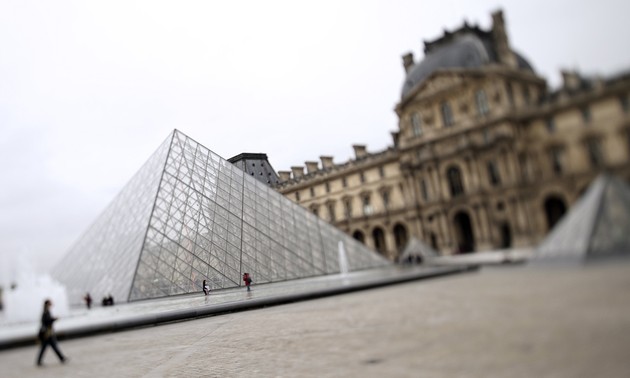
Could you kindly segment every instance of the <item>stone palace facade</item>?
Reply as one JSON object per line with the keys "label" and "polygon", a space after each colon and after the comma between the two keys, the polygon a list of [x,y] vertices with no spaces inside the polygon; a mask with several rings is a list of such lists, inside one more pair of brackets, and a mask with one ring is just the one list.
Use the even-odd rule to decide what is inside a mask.
{"label": "stone palace facade", "polygon": [[274,187],[283,194],[394,261],[410,238],[416,236],[443,254],[462,253],[536,245],[576,200],[598,173],[606,171],[630,181],[630,72],[607,78],[585,77],[576,72],[564,71],[562,87],[552,91],[525,58],[511,49],[502,12],[492,13],[492,28],[488,30],[466,24],[434,41],[424,43],[424,59],[417,62],[411,52],[402,57],[406,76],[395,110],[399,118],[398,130],[392,134],[393,144],[383,151],[371,153],[362,145],[354,145],[355,158],[343,163],[333,163],[333,157],[323,155],[319,161],[306,161],[305,165],[278,172],[280,180]]}

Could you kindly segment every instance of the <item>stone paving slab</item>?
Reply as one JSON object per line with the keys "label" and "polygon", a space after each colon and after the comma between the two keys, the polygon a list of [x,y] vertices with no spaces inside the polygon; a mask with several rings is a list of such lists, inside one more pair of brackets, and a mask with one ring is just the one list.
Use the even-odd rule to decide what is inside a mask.
{"label": "stone paving slab", "polygon": [[0,351],[0,376],[5,377],[348,377],[599,377],[630,377],[630,295],[630,264],[564,268],[496,267],[482,269],[479,273],[447,276],[438,279],[418,281],[284,305],[66,341],[59,345],[72,360],[68,365],[60,365],[50,350],[46,356],[44,369],[33,366],[37,350],[35,346]]}

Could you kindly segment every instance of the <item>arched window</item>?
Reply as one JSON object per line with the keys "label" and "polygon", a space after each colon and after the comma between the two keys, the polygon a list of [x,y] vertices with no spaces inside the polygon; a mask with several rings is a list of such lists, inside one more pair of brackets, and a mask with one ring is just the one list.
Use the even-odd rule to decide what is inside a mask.
{"label": "arched window", "polygon": [[457,244],[457,253],[467,253],[471,252],[475,250],[475,245],[474,234],[471,220],[468,213],[461,211],[455,215],[454,219],[455,233]]}
{"label": "arched window", "polygon": [[353,238],[358,241],[364,244],[365,243],[365,239],[364,234],[360,231],[356,230],[352,235]]}
{"label": "arched window", "polygon": [[504,249],[510,248],[512,245],[512,238],[511,231],[510,227],[508,223],[504,223],[500,225],[501,244],[501,248]]}
{"label": "arched window", "polygon": [[452,197],[456,197],[464,194],[464,189],[460,169],[452,165],[447,171],[447,177],[451,194]]}
{"label": "arched window", "polygon": [[454,121],[453,118],[453,114],[450,106],[448,102],[443,102],[441,105],[441,111],[443,123],[445,127],[449,127],[453,125]]}
{"label": "arched window", "polygon": [[551,196],[547,197],[544,203],[545,214],[546,214],[548,230],[550,231],[555,225],[563,216],[566,212],[567,207],[563,199],[557,196]]}
{"label": "arched window", "polygon": [[384,254],[385,254],[385,248],[386,250],[385,241],[385,237],[384,232],[381,228],[377,227],[373,229],[372,235],[374,240],[374,244],[375,248],[379,253]]}
{"label": "arched window", "polygon": [[394,227],[393,229],[396,246],[397,251],[400,253],[405,247],[407,243],[408,239],[408,237],[407,230],[403,224],[397,223]]}
{"label": "arched window", "polygon": [[430,239],[431,247],[435,250],[437,251],[438,249],[438,245],[437,238],[436,234],[432,232],[431,234],[430,232]]}

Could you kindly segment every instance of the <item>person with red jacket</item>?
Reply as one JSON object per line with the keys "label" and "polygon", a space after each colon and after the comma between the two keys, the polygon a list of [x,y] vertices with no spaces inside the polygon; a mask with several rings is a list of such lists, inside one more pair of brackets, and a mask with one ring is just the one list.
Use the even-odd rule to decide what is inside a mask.
{"label": "person with red jacket", "polygon": [[247,291],[250,291],[250,286],[253,281],[250,276],[249,273],[244,273],[243,276],[243,281],[244,281],[247,288]]}

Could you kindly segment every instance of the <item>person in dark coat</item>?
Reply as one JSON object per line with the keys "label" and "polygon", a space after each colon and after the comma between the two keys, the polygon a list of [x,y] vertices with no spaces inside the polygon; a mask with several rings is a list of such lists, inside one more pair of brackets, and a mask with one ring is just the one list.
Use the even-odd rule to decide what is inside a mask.
{"label": "person in dark coat", "polygon": [[42,361],[46,348],[50,345],[62,363],[67,362],[67,358],[63,355],[58,346],[55,334],[53,328],[53,323],[58,319],[51,316],[50,310],[52,303],[50,299],[46,299],[44,303],[44,308],[41,320],[40,330],[38,336],[41,346],[37,361],[37,366],[42,366]]}
{"label": "person in dark coat", "polygon": [[86,303],[87,308],[90,309],[93,301],[92,298],[89,293],[86,293],[84,299]]}
{"label": "person in dark coat", "polygon": [[209,294],[209,287],[206,282],[206,280],[203,280],[203,285],[202,283],[203,289],[203,291],[206,296]]}

